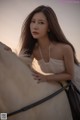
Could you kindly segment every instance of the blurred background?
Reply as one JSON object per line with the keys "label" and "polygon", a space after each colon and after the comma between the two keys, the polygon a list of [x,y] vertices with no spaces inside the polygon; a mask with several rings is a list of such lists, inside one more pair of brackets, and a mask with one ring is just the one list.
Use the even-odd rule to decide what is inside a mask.
{"label": "blurred background", "polygon": [[47,5],[52,7],[55,12],[57,16],[61,27],[66,37],[73,45],[76,51],[76,55],[79,61],[80,61],[80,0],[0,0],[0,41],[12,48],[13,51],[17,53],[19,42],[21,30],[22,25],[24,20],[31,11],[35,8],[40,5]]}

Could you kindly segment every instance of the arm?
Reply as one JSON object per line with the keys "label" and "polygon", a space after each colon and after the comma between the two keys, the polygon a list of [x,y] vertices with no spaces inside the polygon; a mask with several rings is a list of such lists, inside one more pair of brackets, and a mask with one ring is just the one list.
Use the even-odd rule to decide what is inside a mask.
{"label": "arm", "polygon": [[52,80],[56,81],[65,80],[71,80],[73,78],[74,72],[74,61],[73,52],[71,47],[67,45],[66,44],[63,48],[64,64],[65,64],[65,72],[63,73],[56,74],[47,76],[47,81]]}

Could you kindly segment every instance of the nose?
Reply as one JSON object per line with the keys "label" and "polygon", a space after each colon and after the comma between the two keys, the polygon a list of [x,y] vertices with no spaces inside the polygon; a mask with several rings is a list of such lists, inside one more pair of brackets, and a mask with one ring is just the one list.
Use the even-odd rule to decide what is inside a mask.
{"label": "nose", "polygon": [[35,23],[33,27],[36,31],[38,28],[38,23]]}

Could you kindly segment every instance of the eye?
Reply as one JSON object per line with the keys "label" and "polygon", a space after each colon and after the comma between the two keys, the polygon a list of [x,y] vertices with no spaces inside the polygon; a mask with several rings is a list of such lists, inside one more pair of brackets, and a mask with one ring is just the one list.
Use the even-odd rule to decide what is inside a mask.
{"label": "eye", "polygon": [[40,21],[39,24],[44,24],[44,22],[42,21]]}
{"label": "eye", "polygon": [[31,20],[31,23],[35,23],[35,20]]}

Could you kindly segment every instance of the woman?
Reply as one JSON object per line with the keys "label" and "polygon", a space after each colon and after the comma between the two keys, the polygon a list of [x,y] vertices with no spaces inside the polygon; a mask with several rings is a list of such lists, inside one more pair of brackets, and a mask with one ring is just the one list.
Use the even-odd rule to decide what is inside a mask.
{"label": "woman", "polygon": [[[58,85],[58,81],[66,81],[70,79],[73,79],[74,73],[74,69],[75,65],[77,69],[78,63],[75,56],[75,51],[72,45],[67,41],[60,28],[55,14],[53,10],[49,7],[45,6],[40,6],[34,10],[28,17],[25,21],[22,29],[21,40],[22,44],[20,54],[19,58],[20,57],[32,70],[32,62],[35,58],[38,62],[39,65],[41,69],[45,74],[41,73],[38,72],[34,70],[33,72],[33,76],[32,77],[32,73],[29,68],[22,63],[18,58],[17,56],[10,52],[6,52],[2,49],[0,49],[0,50],[2,54],[1,55],[0,68],[2,68],[0,74],[0,82],[1,80],[0,89],[1,93],[0,94],[0,113],[4,112],[9,113],[19,110],[22,108],[42,99],[51,94],[57,92],[61,87],[59,83]],[[62,91],[62,92],[51,99],[29,110],[21,113],[13,115],[8,118],[10,120],[22,120],[23,118],[26,120],[60,120],[72,120],[72,116],[69,103],[66,95],[65,91]],[[41,84],[37,84],[37,81],[39,83]],[[5,77],[4,75],[5,72]],[[34,75],[34,80],[33,78]]]}
{"label": "woman", "polygon": [[35,58],[37,60],[42,72],[46,73],[50,73],[52,74],[47,74],[45,75],[40,73],[36,71],[34,71],[33,75],[35,80],[37,80],[40,82],[44,82],[63,81],[72,80],[72,81],[79,91],[80,91],[80,78],[79,73],[80,69],[79,64],[76,58],[75,53],[76,55],[75,50],[71,43],[67,40],[62,31],[60,27],[55,13],[50,7],[42,5],[42,6],[37,7],[34,11],[32,11],[28,17],[26,19],[23,26],[21,36],[21,40],[22,44],[20,54],[23,50],[26,56],[32,60]]}
{"label": "woman", "polygon": [[[71,80],[74,85],[75,85],[77,93],[78,98],[75,106],[75,102],[76,101],[73,101],[74,96],[72,97],[71,98],[71,93],[69,98],[72,112],[73,118],[76,119],[80,119],[80,108],[79,110],[80,102],[80,74],[79,76],[80,70],[79,64],[78,62],[75,55],[75,50],[71,43],[67,40],[62,31],[59,25],[55,12],[50,7],[41,5],[43,6],[41,6],[38,7],[33,11],[31,13],[27,18],[24,23],[21,36],[22,43],[21,52],[24,51],[24,55],[27,56],[28,60],[24,61],[29,64],[29,58],[32,62],[34,58],[36,59],[42,72],[43,72],[47,74],[40,73],[36,68],[36,71],[33,70],[33,73],[34,79],[38,81],[38,83],[46,82],[49,83],[58,82],[69,81]],[[77,106],[77,109],[74,107]],[[73,103],[74,103],[72,106],[71,104]],[[79,103],[78,105],[76,104]],[[75,98],[76,100],[76,97]]]}

